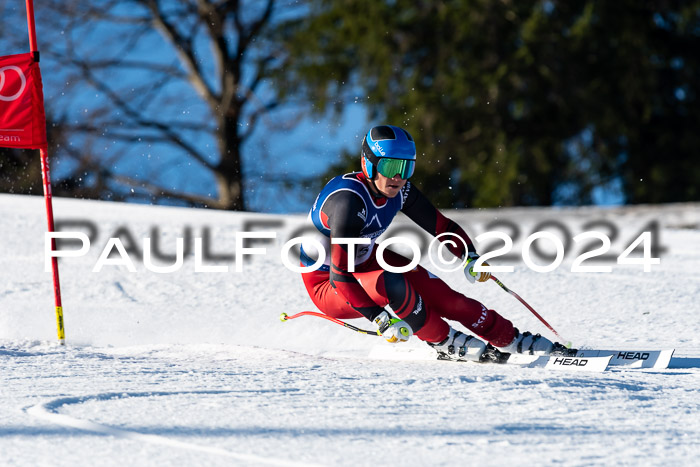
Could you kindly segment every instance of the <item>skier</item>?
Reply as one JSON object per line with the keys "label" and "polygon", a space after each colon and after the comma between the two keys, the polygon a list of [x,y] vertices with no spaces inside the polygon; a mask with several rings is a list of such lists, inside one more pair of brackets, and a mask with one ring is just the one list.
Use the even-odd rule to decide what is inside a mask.
{"label": "skier", "polygon": [[[365,318],[377,324],[380,334],[389,342],[406,342],[413,334],[434,348],[442,359],[479,361],[487,346],[484,340],[503,352],[543,355],[565,353],[566,348],[539,335],[518,331],[509,320],[475,300],[456,292],[440,279],[420,266],[404,273],[385,271],[377,262],[375,241],[388,227],[399,210],[433,236],[445,233],[455,234],[465,241],[445,244],[452,254],[466,261],[463,272],[470,283],[488,281],[491,273],[474,271],[474,266],[479,256],[470,238],[462,228],[439,212],[419,189],[409,181],[416,165],[416,150],[413,138],[406,130],[391,124],[372,127],[362,141],[361,171],[338,176],[329,181],[317,197],[309,216],[318,233],[302,242],[301,263],[305,267],[315,263],[313,239],[330,252],[321,268],[301,275],[313,303],[325,314],[340,319]],[[391,267],[402,267],[411,263],[407,258],[385,249],[382,257]],[[483,340],[452,328],[445,319],[458,322]],[[369,239],[370,244],[355,244],[341,239]],[[388,305],[396,317],[384,309]]]}

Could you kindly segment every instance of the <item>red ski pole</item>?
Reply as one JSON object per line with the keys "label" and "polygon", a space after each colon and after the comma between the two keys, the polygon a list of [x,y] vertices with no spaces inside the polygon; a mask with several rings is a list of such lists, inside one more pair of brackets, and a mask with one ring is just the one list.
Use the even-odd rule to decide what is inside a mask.
{"label": "red ski pole", "polygon": [[525,306],[530,311],[550,330],[562,341],[566,343],[567,347],[568,347],[572,344],[565,340],[545,319],[541,316],[528,304],[516,293],[511,290],[505,286],[502,282],[498,280],[495,276],[491,275],[491,279],[495,281],[501,288],[513,296]]}
{"label": "red ski pole", "polygon": [[350,324],[322,313],[310,311],[303,311],[290,316],[286,313],[282,313],[280,316],[280,320],[283,322],[303,316],[314,316],[325,319],[345,327],[362,334],[381,336],[380,331],[371,331],[358,328]]}

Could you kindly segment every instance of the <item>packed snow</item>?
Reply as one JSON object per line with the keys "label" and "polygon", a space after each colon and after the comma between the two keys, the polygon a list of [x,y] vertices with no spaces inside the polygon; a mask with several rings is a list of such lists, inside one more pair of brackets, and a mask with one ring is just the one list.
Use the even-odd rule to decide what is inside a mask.
{"label": "packed snow", "polygon": [[[497,273],[498,278],[532,305],[559,333],[579,348],[676,349],[668,369],[610,369],[601,373],[557,371],[519,366],[429,361],[387,361],[368,358],[373,347],[392,345],[312,316],[281,322],[279,315],[314,309],[298,274],[287,269],[280,260],[280,247],[303,226],[304,215],[277,216],[76,200],[54,199],[55,217],[63,231],[83,231],[91,241],[87,254],[59,259],[67,345],[57,343],[51,273],[45,271],[45,211],[41,197],[0,195],[0,437],[0,465],[38,466],[115,465],[529,465],[696,465],[700,448],[700,206],[696,204],[636,208],[514,209],[448,212],[473,236],[497,229],[513,237],[517,257],[528,234],[547,229],[561,235],[568,249],[561,265],[549,273],[536,272],[519,258],[493,259],[493,264],[513,264],[514,272]],[[524,306],[493,283],[469,285],[459,271],[439,274],[453,287],[507,316],[520,328],[554,337]],[[587,247],[564,238],[597,229],[611,238],[611,273],[570,272],[577,255],[602,245],[590,239]],[[614,260],[652,221],[659,227],[654,239],[661,262],[646,273],[642,265],[618,265]],[[246,245],[267,251],[236,261],[237,239],[242,231],[275,232],[275,237]],[[120,237],[128,256],[102,256],[110,238]],[[185,245],[184,262],[173,272],[153,272],[174,265],[177,238]],[[151,238],[152,265],[146,267],[144,242]],[[373,330],[368,321],[352,320],[351,324]],[[79,249],[76,243],[62,246],[63,251]],[[551,261],[540,257],[533,260],[541,266]],[[415,338],[405,346],[425,346]],[[194,239],[203,238],[198,254]]]}

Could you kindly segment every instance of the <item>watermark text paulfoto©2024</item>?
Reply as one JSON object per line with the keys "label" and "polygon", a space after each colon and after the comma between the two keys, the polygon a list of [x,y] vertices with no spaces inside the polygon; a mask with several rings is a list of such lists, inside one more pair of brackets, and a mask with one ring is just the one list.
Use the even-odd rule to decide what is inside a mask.
{"label": "watermark text paulfoto\u00a92024", "polygon": [[[193,240],[194,272],[207,273],[226,273],[231,270],[228,265],[205,263],[205,260],[234,260],[234,272],[243,272],[244,266],[254,255],[268,255],[268,249],[262,246],[252,247],[253,244],[275,245],[280,238],[275,231],[235,231],[235,249],[232,255],[211,255],[209,230],[205,228],[205,235],[194,238],[190,235],[175,239],[176,251],[174,256],[166,257],[157,249],[157,238],[143,237],[141,259],[147,271],[164,274],[177,272],[182,269],[186,255],[192,252],[191,244]],[[624,251],[617,255],[609,253],[612,243],[610,236],[598,230],[584,231],[570,239],[583,247],[570,266],[571,272],[582,273],[589,272],[612,273],[612,266],[605,264],[613,260],[620,265],[639,265],[648,273],[654,265],[660,264],[660,258],[654,257],[663,249],[659,246],[658,230],[640,232],[624,246]],[[427,245],[408,236],[396,235],[387,237],[377,243],[377,260],[385,270],[399,273],[409,271],[422,261],[425,250],[431,266],[444,273],[462,269],[466,262],[446,253],[447,246],[465,241],[453,234],[445,233],[431,240]],[[547,231],[536,231],[529,235],[520,246],[521,254],[518,258],[529,268],[540,273],[551,272],[560,267],[571,245],[570,241]],[[481,255],[474,270],[496,273],[515,271],[512,265],[514,242],[511,236],[501,231],[486,231],[474,238]],[[280,264],[293,272],[309,272],[319,269],[324,263],[327,252],[323,245],[315,238],[297,235],[282,244],[279,254]],[[82,231],[60,231],[45,234],[45,270],[50,271],[52,258],[73,258],[86,255],[90,249],[91,239]],[[117,236],[108,239],[91,271],[100,272],[106,266],[124,267],[131,272],[138,272],[133,260],[134,248],[125,248],[121,238]],[[409,252],[410,263],[402,267],[393,267],[384,261],[383,251],[392,244]],[[354,258],[356,248],[371,244],[369,238],[333,238],[330,243],[347,245],[350,258]],[[307,268],[299,265],[298,248],[302,242],[313,247],[317,261]],[[56,240],[71,239],[73,248],[57,248]],[[351,261],[347,271],[354,272],[354,265]],[[161,265],[166,258],[171,264]],[[549,249],[548,253],[541,249],[543,245]],[[501,247],[494,249],[494,242]],[[160,264],[155,264],[154,256]],[[613,239],[617,236],[615,229]]]}

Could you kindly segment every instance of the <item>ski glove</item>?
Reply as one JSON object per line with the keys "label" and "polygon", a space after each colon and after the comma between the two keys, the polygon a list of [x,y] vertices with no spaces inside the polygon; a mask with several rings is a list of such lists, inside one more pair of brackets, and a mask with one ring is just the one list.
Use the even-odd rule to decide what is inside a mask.
{"label": "ski glove", "polygon": [[386,311],[382,311],[373,321],[378,325],[380,334],[390,343],[405,342],[414,334],[409,324],[398,318],[394,318]]}
{"label": "ski glove", "polygon": [[[474,252],[469,252],[467,258],[464,268],[464,272],[465,276],[470,283],[475,283],[475,281],[482,282],[488,281],[491,276],[491,272],[484,272],[486,271],[478,272],[474,271],[473,269],[477,261],[480,256]],[[488,262],[483,262],[481,266],[488,266]]]}

